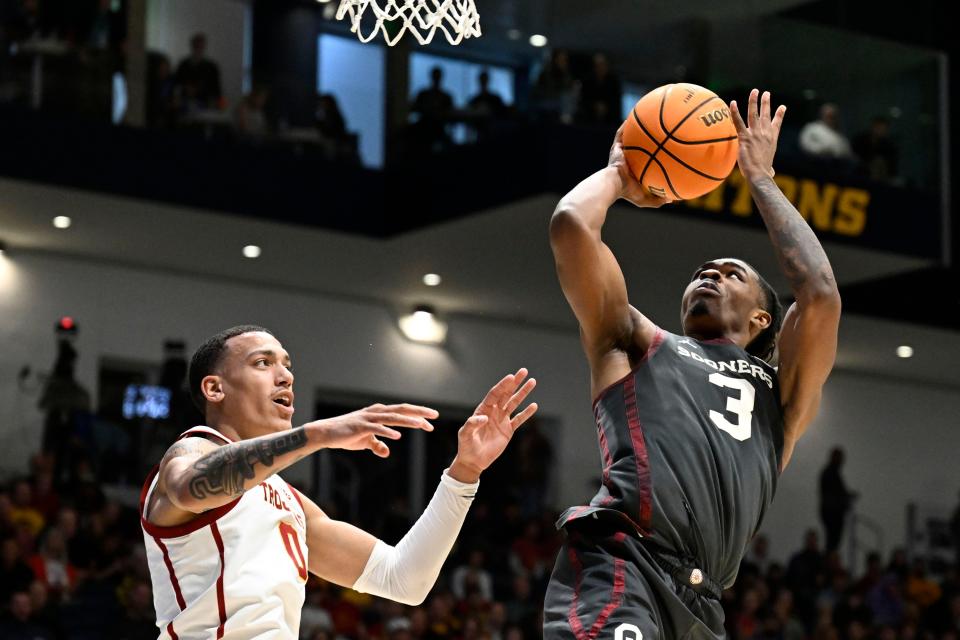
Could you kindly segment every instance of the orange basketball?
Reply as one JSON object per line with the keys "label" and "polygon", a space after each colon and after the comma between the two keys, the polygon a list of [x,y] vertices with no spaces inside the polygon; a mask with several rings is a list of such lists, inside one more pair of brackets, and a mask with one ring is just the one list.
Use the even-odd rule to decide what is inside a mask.
{"label": "orange basketball", "polygon": [[713,190],[730,174],[737,160],[738,139],[728,105],[713,92],[697,85],[681,83],[666,85],[654,90],[640,99],[627,119],[623,134],[623,147],[626,160],[633,174],[649,192],[657,196],[681,200],[696,198]]}

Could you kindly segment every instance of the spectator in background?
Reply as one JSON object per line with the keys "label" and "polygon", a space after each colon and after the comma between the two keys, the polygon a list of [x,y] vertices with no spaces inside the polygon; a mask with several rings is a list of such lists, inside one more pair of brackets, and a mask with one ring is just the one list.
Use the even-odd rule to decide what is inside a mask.
{"label": "spectator in background", "polygon": [[913,562],[906,584],[906,599],[917,606],[921,611],[926,609],[939,600],[942,594],[940,586],[927,576],[926,563],[922,558],[915,558]]}
{"label": "spectator in background", "polygon": [[413,128],[414,138],[421,146],[434,152],[442,150],[451,143],[445,129],[453,114],[454,106],[452,96],[442,88],[443,76],[443,69],[438,66],[431,69],[430,75],[431,81],[430,88],[419,91],[410,110],[419,117]]}
{"label": "spectator in background", "polygon": [[845,454],[842,448],[837,447],[832,450],[827,464],[821,473],[819,483],[820,511],[820,517],[824,527],[826,538],[826,552],[829,553],[838,549],[842,536],[844,525],[854,499],[856,495],[848,490],[842,477],[841,472],[845,459]]}
{"label": "spectator in background", "polygon": [[769,542],[767,537],[763,534],[758,534],[754,538],[751,544],[751,549],[746,555],[743,561],[745,568],[748,568],[758,575],[765,575],[770,567],[771,561],[769,557]]}
{"label": "spectator in background", "polygon": [[506,105],[500,96],[489,89],[490,77],[489,72],[485,70],[479,74],[478,79],[480,87],[480,92],[469,99],[467,107],[467,112],[470,117],[470,122],[479,142],[489,133],[491,122],[504,117],[506,113]]}
{"label": "spectator in background", "polygon": [[539,75],[533,89],[533,101],[535,111],[539,119],[552,122],[558,121],[568,125],[573,122],[579,88],[578,84],[570,70],[569,55],[566,50],[557,49],[552,52],[550,59]]}
{"label": "spectator in background", "polygon": [[853,142],[853,152],[857,155],[859,172],[865,177],[875,181],[889,183],[895,181],[898,175],[898,159],[899,153],[889,134],[890,124],[888,120],[880,115],[872,120],[870,129],[857,135]]}
{"label": "spectator in background", "polygon": [[32,608],[29,595],[23,591],[15,593],[10,597],[8,613],[0,622],[0,638],[7,640],[52,640],[52,635],[49,631],[31,621]]}
{"label": "spectator in background", "polygon": [[593,58],[592,73],[584,79],[580,96],[579,118],[581,122],[589,124],[619,124],[622,120],[622,92],[620,80],[611,73],[607,57],[601,53],[596,53]]}
{"label": "spectator in background", "polygon": [[505,111],[506,106],[502,98],[497,94],[491,91],[489,87],[490,81],[490,73],[486,70],[482,70],[478,77],[478,81],[480,88],[479,93],[469,99],[468,106],[475,116],[490,118],[495,118],[502,117]]}
{"label": "spectator in background", "polygon": [[837,105],[830,103],[826,103],[820,107],[819,119],[808,123],[801,129],[799,143],[801,150],[812,157],[829,160],[851,161],[854,157],[848,140],[841,132],[839,126],[839,111]]}
{"label": "spectator in background", "polygon": [[172,69],[170,61],[165,55],[154,52],[147,52],[147,98],[146,113],[147,123],[149,127],[168,128],[175,124],[177,115],[177,81]]}
{"label": "spectator in background", "polygon": [[808,628],[815,618],[815,609],[814,604],[819,588],[823,583],[824,555],[820,552],[817,532],[812,529],[807,531],[804,537],[804,546],[802,550],[792,556],[788,565],[786,578],[787,584],[794,591],[796,611]]}
{"label": "spectator in background", "polygon": [[345,120],[335,96],[331,94],[323,94],[318,97],[317,107],[315,111],[315,125],[320,136],[320,143],[327,157],[335,160],[357,162],[359,161],[357,137],[348,131]]}
{"label": "spectator in background", "polygon": [[451,590],[456,598],[463,600],[472,592],[478,592],[482,597],[484,601],[489,602],[493,600],[493,581],[491,575],[484,567],[485,553],[479,549],[472,549],[469,554],[467,564],[458,566],[453,572],[451,579]]}
{"label": "spectator in background", "polygon": [[46,522],[43,516],[33,505],[33,488],[27,480],[19,480],[14,485],[12,500],[12,506],[9,512],[10,521],[16,526],[26,527],[34,537],[45,527]]}
{"label": "spectator in background", "polygon": [[238,134],[244,137],[255,139],[260,139],[266,136],[269,129],[265,110],[270,91],[261,86],[255,88],[242,99],[235,112],[235,124]]}
{"label": "spectator in background", "polygon": [[114,619],[111,637],[117,640],[154,640],[157,636],[157,629],[153,612],[153,597],[150,582],[139,580],[127,590],[121,602],[123,608],[119,616]]}
{"label": "spectator in background", "polygon": [[24,561],[21,549],[16,539],[12,538],[4,538],[0,546],[0,602],[7,602],[14,592],[26,591],[34,579],[34,573],[28,564]]}
{"label": "spectator in background", "polygon": [[56,528],[51,528],[47,532],[40,546],[40,550],[30,558],[28,562],[34,573],[35,578],[44,585],[55,599],[59,600],[68,594],[76,586],[77,576],[75,568],[68,560],[67,548],[61,531]]}
{"label": "spectator in background", "polygon": [[536,518],[545,512],[550,476],[554,461],[553,446],[540,429],[538,420],[533,419],[520,437],[516,445],[516,461],[519,480],[520,507],[522,516],[526,518]]}
{"label": "spectator in background", "polygon": [[217,64],[206,57],[207,41],[206,34],[198,33],[191,38],[191,54],[181,62],[177,69],[176,80],[182,98],[188,111],[216,109],[221,108],[222,94],[219,68]]}

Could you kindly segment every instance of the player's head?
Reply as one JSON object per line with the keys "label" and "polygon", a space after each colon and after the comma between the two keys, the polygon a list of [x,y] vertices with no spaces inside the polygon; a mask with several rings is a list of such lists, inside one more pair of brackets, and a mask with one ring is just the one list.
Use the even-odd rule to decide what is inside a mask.
{"label": "player's head", "polygon": [[291,428],[293,412],[293,375],[288,354],[270,330],[254,325],[241,325],[221,332],[211,337],[198,348],[192,357],[188,376],[192,398],[210,426],[229,425],[243,437],[251,437]]}
{"label": "player's head", "polygon": [[750,354],[769,361],[774,354],[777,336],[782,322],[783,311],[777,295],[773,289],[752,266],[741,260],[728,258],[709,261],[698,267],[684,293],[681,309],[684,334],[700,336],[724,336],[735,334],[746,336],[744,347]]}

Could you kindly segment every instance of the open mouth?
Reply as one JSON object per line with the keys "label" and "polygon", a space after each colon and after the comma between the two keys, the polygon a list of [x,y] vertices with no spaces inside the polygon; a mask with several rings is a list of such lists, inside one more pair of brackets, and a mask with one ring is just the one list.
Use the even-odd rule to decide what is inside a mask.
{"label": "open mouth", "polygon": [[293,405],[293,394],[289,392],[284,392],[274,397],[272,400],[274,403],[286,408],[291,408]]}

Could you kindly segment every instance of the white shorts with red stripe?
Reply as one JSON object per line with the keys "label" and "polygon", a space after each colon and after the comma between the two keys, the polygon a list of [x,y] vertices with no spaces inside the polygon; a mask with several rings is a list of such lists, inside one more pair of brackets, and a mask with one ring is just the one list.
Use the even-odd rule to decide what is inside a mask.
{"label": "white shorts with red stripe", "polygon": [[[140,511],[161,639],[180,640],[223,638],[230,639],[297,639],[307,576],[306,521],[300,498],[295,489],[276,474],[233,502],[205,513],[182,526],[163,527],[149,523],[144,510],[157,483],[157,469],[153,469],[145,482],[141,496]],[[200,436],[230,442],[225,436],[208,427],[195,427],[180,437]]]}

